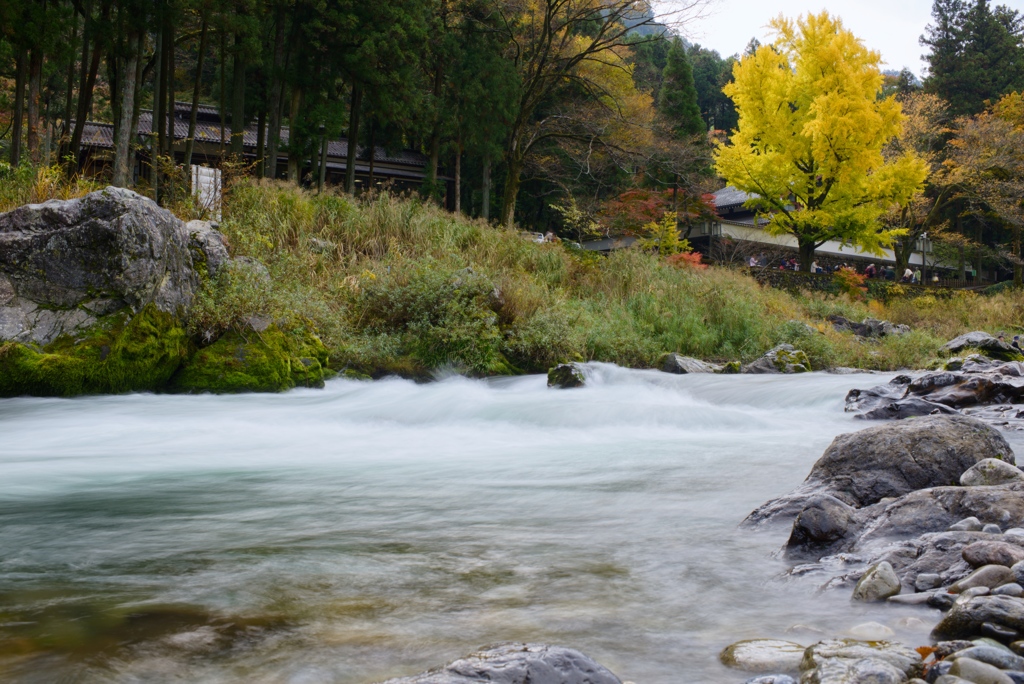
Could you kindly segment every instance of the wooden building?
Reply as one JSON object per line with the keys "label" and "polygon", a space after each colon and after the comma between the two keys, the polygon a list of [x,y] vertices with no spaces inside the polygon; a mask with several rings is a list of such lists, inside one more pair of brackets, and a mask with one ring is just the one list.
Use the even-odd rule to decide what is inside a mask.
{"label": "wooden building", "polygon": [[[428,160],[425,155],[413,150],[390,151],[380,147],[374,148],[372,156],[366,147],[360,147],[356,154],[355,175],[357,190],[388,183],[399,189],[419,189],[426,177]],[[230,126],[226,121],[223,126],[216,107],[200,104],[198,111],[192,163],[199,166],[216,167],[227,156],[231,133]],[[100,174],[113,163],[113,124],[88,122],[84,128],[81,153],[82,167],[89,173]],[[143,177],[149,172],[151,156],[149,152],[153,144],[153,116],[151,111],[142,111],[139,118],[135,163],[136,178]],[[348,140],[342,139],[329,140],[326,161],[326,182],[332,185],[344,185],[347,168]],[[179,102],[175,106],[173,154],[177,163],[183,163],[191,107],[191,103]],[[252,163],[256,161],[259,132],[255,122],[246,127],[243,138],[244,158]],[[287,177],[288,163],[287,148],[289,129],[283,126],[279,152],[274,176],[283,179]],[[301,169],[300,178],[308,180],[315,171],[309,159]],[[438,180],[447,184],[449,198],[453,195],[453,178],[440,174]],[[319,157],[312,162],[319,164]]]}

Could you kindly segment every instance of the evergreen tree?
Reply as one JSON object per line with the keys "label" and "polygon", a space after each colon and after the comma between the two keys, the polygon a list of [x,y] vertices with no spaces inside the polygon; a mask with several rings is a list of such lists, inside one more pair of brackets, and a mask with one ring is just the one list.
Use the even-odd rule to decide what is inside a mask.
{"label": "evergreen tree", "polygon": [[729,131],[737,125],[738,119],[733,101],[721,90],[731,81],[734,58],[724,59],[715,51],[706,49],[694,44],[688,52],[692,65],[693,75],[699,109],[707,127]]}
{"label": "evergreen tree", "polygon": [[666,66],[663,72],[663,81],[658,100],[658,108],[662,116],[666,119],[677,136],[682,137],[698,134],[706,130],[698,103],[697,92],[694,82],[693,71],[683,43],[679,37],[675,37],[668,53]]}
{"label": "evergreen tree", "polygon": [[988,0],[935,0],[933,7],[934,24],[928,26],[920,42],[932,50],[925,58],[929,65],[929,75],[925,82],[926,91],[937,95],[949,102],[951,112],[956,115],[976,114],[984,109],[986,101],[992,101],[1004,94],[1024,86],[1024,29],[1019,13],[1002,6],[992,9]]}

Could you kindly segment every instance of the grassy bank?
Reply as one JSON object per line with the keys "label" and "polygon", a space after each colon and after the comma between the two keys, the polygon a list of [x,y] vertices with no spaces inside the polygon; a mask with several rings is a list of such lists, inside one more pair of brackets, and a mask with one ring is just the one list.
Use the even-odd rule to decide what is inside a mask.
{"label": "grassy bank", "polygon": [[[1024,295],[1012,292],[986,297],[964,292],[948,299],[897,299],[888,304],[813,293],[794,295],[757,285],[748,277],[723,267],[700,270],[676,266],[637,250],[624,250],[605,258],[556,244],[536,245],[513,232],[457,216],[418,200],[384,195],[357,200],[338,194],[313,195],[279,184],[240,182],[230,190],[221,227],[236,254],[252,257],[267,265],[273,279],[270,288],[253,273],[225,273],[205,291],[190,323],[195,336],[209,336],[241,326],[253,310],[291,327],[316,331],[328,348],[334,368],[373,375],[393,373],[423,377],[442,367],[477,375],[542,371],[558,362],[577,359],[606,361],[633,367],[651,367],[666,350],[713,360],[751,360],[779,342],[789,342],[807,351],[815,367],[851,366],[883,370],[924,367],[937,359],[941,343],[967,330],[1018,330],[1024,320]],[[858,321],[869,316],[911,325],[913,333],[872,343],[832,329],[823,319],[834,312]]]}
{"label": "grassy bank", "polygon": [[[949,297],[894,298],[887,304],[822,293],[791,293],[761,286],[739,271],[714,267],[702,270],[679,266],[638,250],[623,250],[605,258],[564,244],[535,244],[514,232],[452,214],[420,200],[384,194],[356,199],[337,193],[312,194],[284,184],[240,180],[227,193],[220,227],[229,240],[233,255],[251,258],[206,282],[186,324],[191,341],[190,364],[209,355],[202,372],[224,375],[216,364],[234,354],[232,345],[271,342],[253,329],[253,315],[283,333],[278,346],[302,350],[290,355],[327,362],[335,370],[376,377],[390,373],[425,378],[442,369],[475,375],[542,372],[558,362],[594,359],[632,367],[652,367],[662,353],[671,351],[710,360],[752,360],[776,344],[787,341],[807,352],[815,369],[844,366],[883,370],[926,367],[938,360],[942,343],[968,330],[1019,332],[1024,324],[1024,293],[1004,292],[990,297],[965,292]],[[80,195],[97,187],[92,182],[66,182],[49,170],[19,171],[0,184],[0,211],[31,201]],[[868,316],[911,325],[911,334],[870,341],[836,331],[824,320],[833,313],[858,321]],[[192,206],[170,207],[185,219],[194,218]],[[302,375],[303,368],[288,366],[277,375]],[[257,379],[241,379],[238,388],[261,387]]]}

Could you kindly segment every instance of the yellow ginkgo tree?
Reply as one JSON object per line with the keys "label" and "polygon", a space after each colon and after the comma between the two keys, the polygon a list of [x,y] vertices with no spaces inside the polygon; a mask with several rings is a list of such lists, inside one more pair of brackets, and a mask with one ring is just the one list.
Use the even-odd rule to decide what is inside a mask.
{"label": "yellow ginkgo tree", "polygon": [[764,45],[734,65],[734,81],[723,90],[736,104],[740,122],[729,142],[716,150],[716,172],[737,189],[758,196],[747,204],[768,216],[767,231],[773,234],[792,234],[799,244],[801,270],[809,270],[816,249],[827,241],[836,240],[879,255],[901,231],[883,228],[878,218],[888,207],[908,201],[921,188],[928,173],[927,165],[912,152],[887,159],[882,153],[885,143],[901,132],[901,106],[894,98],[881,98],[880,54],[867,49],[837,18],[825,12],[803,16],[796,23],[780,17],[770,22],[778,37],[771,45]]}

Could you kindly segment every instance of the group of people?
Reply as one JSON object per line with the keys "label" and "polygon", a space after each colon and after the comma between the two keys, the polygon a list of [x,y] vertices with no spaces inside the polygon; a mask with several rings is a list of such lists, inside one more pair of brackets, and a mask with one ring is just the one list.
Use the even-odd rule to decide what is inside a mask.
{"label": "group of people", "polygon": [[[799,271],[799,261],[794,257],[782,257],[776,263],[771,263],[764,253],[754,256],[749,256],[748,267],[771,267],[780,270]],[[873,263],[869,263],[861,272],[868,278],[873,279],[877,278],[892,281],[897,281],[897,273],[894,266],[886,265],[880,268]],[[849,269],[860,270],[844,262],[829,264],[822,266],[815,260],[811,265],[809,272],[819,274],[833,274],[842,269]],[[921,267],[911,269],[908,265],[898,279],[900,283],[913,284],[923,284],[923,278]],[[933,281],[939,281],[938,275],[933,275]]]}
{"label": "group of people", "polygon": [[[1015,335],[1009,345],[1019,352],[1024,353],[1024,340],[1022,340],[1020,335]],[[998,340],[1005,343],[1005,335],[1002,333],[998,333]]]}

